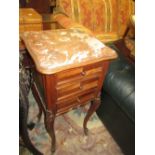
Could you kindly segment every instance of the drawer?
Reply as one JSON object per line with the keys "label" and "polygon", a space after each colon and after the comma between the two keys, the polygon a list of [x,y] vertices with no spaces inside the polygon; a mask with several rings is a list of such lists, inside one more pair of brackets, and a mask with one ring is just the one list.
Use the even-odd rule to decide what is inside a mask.
{"label": "drawer", "polygon": [[[61,94],[60,95],[58,91],[57,94],[58,92],[57,97],[57,101],[60,102],[65,100],[69,98],[73,98],[74,96],[74,98],[78,96],[79,96],[79,95],[82,91],[81,92],[81,87],[79,88],[73,90],[75,91],[70,91],[67,93]],[[58,95],[59,95],[59,96],[58,97]]]}
{"label": "drawer", "polygon": [[57,112],[59,113],[63,111],[64,112],[66,112],[74,107],[77,107],[80,103],[78,97],[74,97],[76,98],[66,99],[68,100],[59,101],[55,104],[57,104]]}
{"label": "drawer", "polygon": [[60,81],[58,81],[56,86],[57,94],[57,99],[58,101],[63,100],[66,98],[74,97],[79,96],[80,93],[84,91],[97,88],[99,84],[100,77],[102,73],[102,67],[96,67],[98,68],[93,68],[83,71],[85,69],[79,68],[78,69],[71,71],[73,72],[63,72],[63,75],[62,72],[57,75],[57,79],[60,79]]}
{"label": "drawer", "polygon": [[65,71],[63,71],[59,73],[58,72],[56,76],[57,80],[57,85],[59,85],[75,81],[79,80],[77,81],[81,80],[82,76],[82,74],[81,74],[83,70],[83,68],[75,68],[77,69],[72,69]]}
{"label": "drawer", "polygon": [[71,110],[72,109],[85,104],[94,99],[96,95],[96,91],[95,89],[91,89],[91,90],[83,92],[80,92],[82,93],[78,96],[71,99],[68,99],[60,101],[57,102],[57,113],[63,113]]}
{"label": "drawer", "polygon": [[75,93],[80,91],[81,87],[80,84],[81,86],[80,81],[76,82],[76,81],[72,82],[65,83],[61,85],[56,86],[57,92],[58,99],[59,98],[63,96],[67,96],[66,95]]}
{"label": "drawer", "polygon": [[81,68],[75,68],[77,69],[72,69],[58,73],[57,73],[56,77],[57,81],[56,85],[57,95],[57,100],[59,101],[63,100],[67,98],[75,97],[80,93],[81,89],[81,81],[83,77],[81,73],[83,69]]}
{"label": "drawer", "polygon": [[76,96],[82,93],[87,90],[89,91],[89,90],[97,88],[98,86],[99,81],[97,80],[100,78],[96,77],[88,80],[81,81],[79,84],[79,82],[72,85],[67,85],[67,86],[62,88],[60,87],[57,88],[57,96],[58,100],[63,100],[63,99]]}
{"label": "drawer", "polygon": [[78,92],[80,93],[76,96],[70,97],[71,98],[66,98],[62,100],[57,100],[56,105],[57,103],[57,107],[58,109],[63,108],[67,106],[68,107],[70,107],[74,105],[79,104],[77,105],[81,104],[86,101],[90,101],[89,100],[94,98],[96,94],[97,90],[98,89],[89,89],[89,90]]}
{"label": "drawer", "polygon": [[83,104],[88,102],[89,101],[94,99],[96,95],[97,89],[91,89],[87,91],[84,91],[78,98],[80,103]]}
{"label": "drawer", "polygon": [[96,66],[98,67],[84,68],[86,67],[81,68],[83,67],[80,68],[72,69],[58,73],[57,74],[57,85],[61,85],[67,83],[75,81],[78,82],[76,81],[80,81],[84,78],[88,78],[88,79],[92,77],[97,76],[99,77],[102,72],[103,68],[102,66]]}
{"label": "drawer", "polygon": [[97,88],[98,86],[99,80],[99,76],[92,76],[88,78],[87,77],[83,78],[83,80],[81,82],[81,88],[82,90],[86,90],[94,88]]}
{"label": "drawer", "polygon": [[104,66],[100,66],[96,67],[88,69],[84,69],[84,71],[83,71],[86,77],[89,76],[87,77],[94,75],[100,75],[102,73],[103,67]]}
{"label": "drawer", "polygon": [[83,78],[81,82],[81,84],[84,90],[87,89],[91,88],[96,87],[98,86],[98,82],[100,78],[101,77],[103,72],[102,73],[103,67],[100,66],[95,68],[85,69],[83,71]]}
{"label": "drawer", "polygon": [[98,88],[100,79],[101,79],[103,72],[103,66],[96,66],[98,67],[94,67],[87,69],[88,68],[84,69],[83,74],[84,74],[83,78],[81,82],[81,87],[84,92],[86,90]]}

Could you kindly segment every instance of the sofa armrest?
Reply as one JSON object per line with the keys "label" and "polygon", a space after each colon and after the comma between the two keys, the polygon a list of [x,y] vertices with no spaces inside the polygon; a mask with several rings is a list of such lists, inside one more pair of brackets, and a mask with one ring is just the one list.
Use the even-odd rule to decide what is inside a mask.
{"label": "sofa armrest", "polygon": [[135,120],[135,67],[133,63],[132,65],[121,52],[121,51],[117,49],[114,45],[108,45],[112,48],[116,51],[117,51],[118,57],[117,59],[110,63],[108,72],[105,78],[103,89],[108,95],[112,97],[112,98],[120,109],[129,117],[132,122],[136,121]]}
{"label": "sofa armrest", "polygon": [[55,14],[53,19],[60,25],[64,28],[75,28],[83,31],[89,34],[93,35],[93,32],[84,26],[73,21],[72,19],[61,13],[57,13],[59,14]]}

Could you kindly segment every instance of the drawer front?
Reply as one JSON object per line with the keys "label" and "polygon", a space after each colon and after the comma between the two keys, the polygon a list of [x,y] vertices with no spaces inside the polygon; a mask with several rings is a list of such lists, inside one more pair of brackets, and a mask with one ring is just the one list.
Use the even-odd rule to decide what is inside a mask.
{"label": "drawer front", "polygon": [[99,77],[91,77],[93,78],[88,78],[90,79],[84,78],[81,82],[81,90],[85,91],[86,90],[92,89],[93,88],[97,88],[98,86],[99,81]]}
{"label": "drawer front", "polygon": [[81,74],[83,70],[83,68],[79,68],[75,69],[71,69],[66,71],[63,71],[59,73],[56,75],[57,79],[57,86],[72,82],[75,82],[81,80],[82,76],[82,74]]}
{"label": "drawer front", "polygon": [[64,96],[70,95],[71,94],[75,94],[79,92],[81,87],[80,86],[80,81],[76,82],[75,81],[73,82],[66,83],[62,85],[56,87],[57,91],[58,98],[60,98]]}
{"label": "drawer front", "polygon": [[70,108],[79,103],[78,98],[79,97],[75,98],[77,97],[73,98],[71,98],[67,100],[59,101],[57,103],[57,109],[60,110],[58,109]]}
{"label": "drawer front", "polygon": [[82,105],[94,99],[97,95],[99,90],[98,91],[99,82],[101,79],[103,72],[103,66],[100,65],[88,66],[75,69],[73,69],[61,72],[56,75],[57,81],[56,87],[57,93],[57,107],[58,113],[63,113],[68,111],[71,109],[80,105]]}
{"label": "drawer front", "polygon": [[71,110],[72,109],[85,104],[94,99],[95,98],[95,94],[96,90],[95,89],[91,89],[91,90],[81,92],[77,97],[69,98],[67,98],[63,100],[59,101],[55,104],[57,104],[57,113],[60,114],[58,113],[63,113]]}
{"label": "drawer front", "polygon": [[69,87],[68,86],[66,90],[65,88],[63,89],[58,89],[57,92],[57,101],[62,101],[67,99],[70,98],[79,96],[84,93],[88,91],[95,90],[97,93],[98,82],[99,84],[98,78],[94,78],[96,79],[91,79],[91,82],[90,80],[88,81],[80,81],[80,84],[79,82]]}
{"label": "drawer front", "polygon": [[63,100],[67,98],[75,97],[80,93],[81,89],[81,81],[83,77],[81,73],[82,73],[83,69],[84,68],[75,68],[77,69],[72,69],[58,73],[56,76],[57,80],[56,88],[57,92],[57,100],[59,101]]}
{"label": "drawer front", "polygon": [[86,77],[97,75],[100,75],[103,69],[103,66],[97,66],[99,67],[94,67],[89,69],[85,69],[84,67],[84,73]]}
{"label": "drawer front", "polygon": [[78,97],[78,101],[82,104],[84,104],[91,100],[92,100],[96,97],[96,93],[97,89],[89,89],[89,90],[81,92],[81,93]]}

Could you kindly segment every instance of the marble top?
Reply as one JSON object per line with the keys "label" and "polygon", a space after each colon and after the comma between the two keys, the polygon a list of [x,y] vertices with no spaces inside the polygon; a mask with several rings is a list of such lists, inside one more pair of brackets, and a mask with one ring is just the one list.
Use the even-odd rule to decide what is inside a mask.
{"label": "marble top", "polygon": [[26,46],[36,65],[38,71],[44,74],[53,74],[60,71],[67,69],[81,66],[97,62],[104,60],[108,60],[116,58],[117,56],[116,52],[110,48],[109,48],[102,43],[93,36],[90,35],[79,30],[71,29],[59,29],[55,30],[51,30],[34,32],[24,32],[21,34],[21,38],[22,38]]}

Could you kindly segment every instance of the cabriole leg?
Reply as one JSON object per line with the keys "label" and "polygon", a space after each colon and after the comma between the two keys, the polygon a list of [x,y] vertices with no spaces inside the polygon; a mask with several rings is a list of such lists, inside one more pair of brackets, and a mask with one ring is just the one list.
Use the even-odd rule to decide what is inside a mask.
{"label": "cabriole leg", "polygon": [[100,98],[99,97],[95,98],[92,102],[91,100],[91,104],[87,113],[84,120],[83,126],[85,135],[88,135],[88,132],[87,123],[89,119],[95,111],[96,111],[100,104]]}
{"label": "cabriole leg", "polygon": [[55,152],[56,146],[56,141],[54,128],[55,114],[50,111],[46,111],[45,122],[45,126],[47,131],[51,138],[51,152]]}

